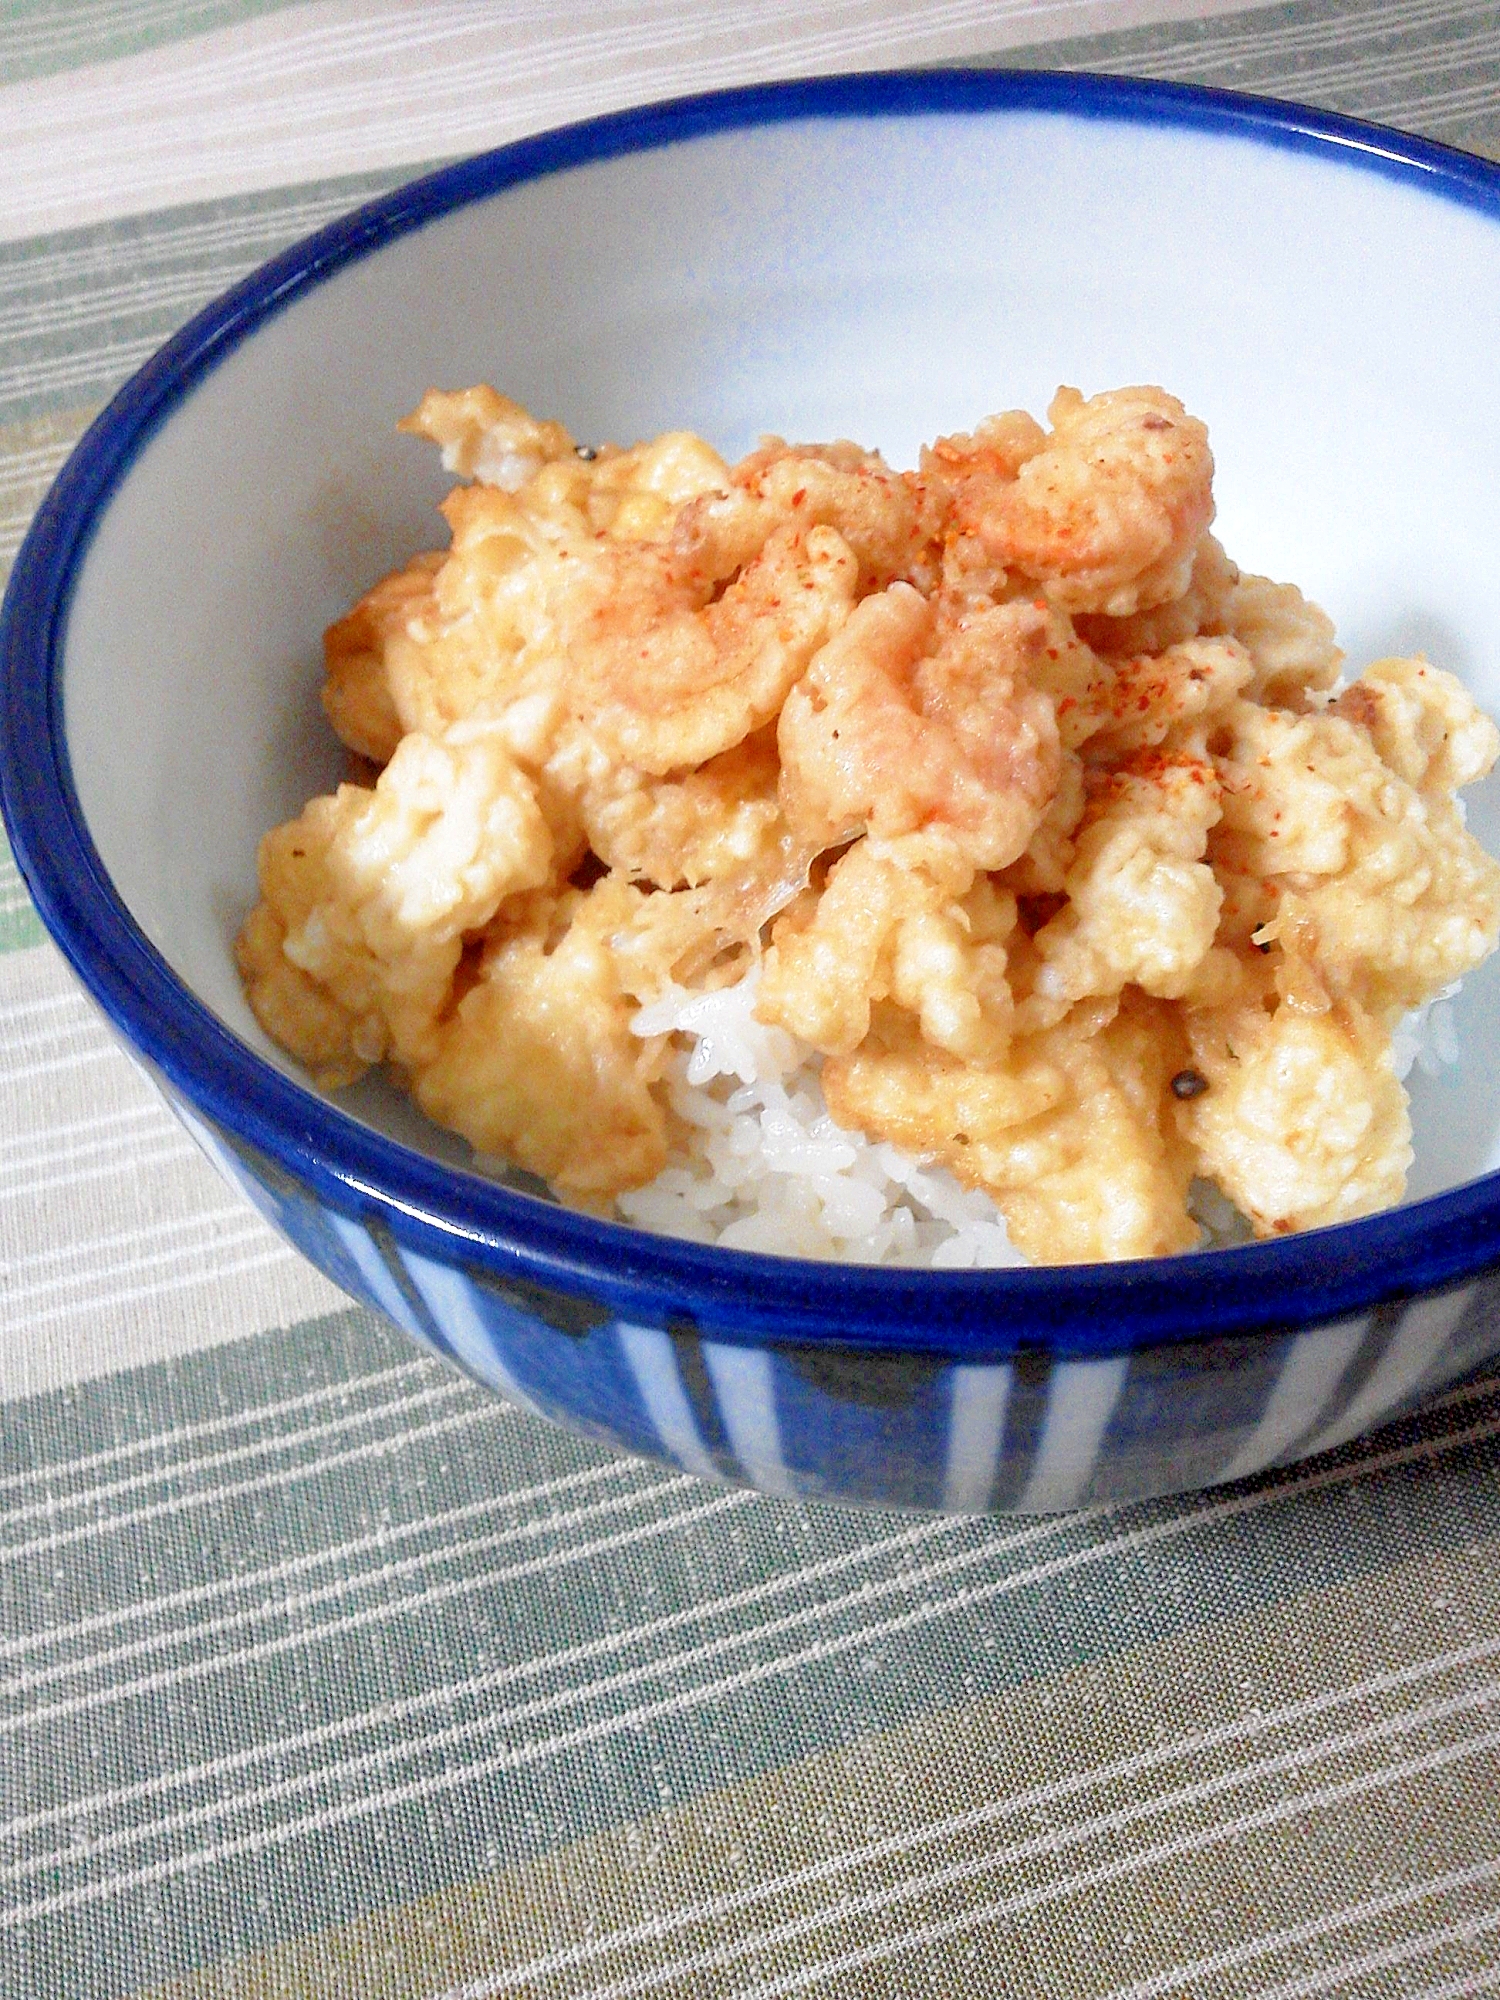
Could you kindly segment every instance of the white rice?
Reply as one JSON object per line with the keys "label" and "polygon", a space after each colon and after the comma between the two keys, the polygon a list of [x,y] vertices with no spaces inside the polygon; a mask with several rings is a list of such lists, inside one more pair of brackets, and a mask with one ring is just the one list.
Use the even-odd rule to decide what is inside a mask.
{"label": "white rice", "polygon": [[638,1014],[632,1026],[639,1035],[673,1034],[667,1078],[671,1103],[689,1129],[689,1140],[652,1184],[617,1198],[621,1217],[639,1227],[724,1247],[830,1260],[950,1268],[1023,1264],[990,1197],[963,1188],[947,1171],[837,1125],[827,1111],[819,1081],[820,1060],[785,1032],[756,1021],[753,1011],[758,975],[754,970],[737,984],[708,995],[676,989]]}
{"label": "white rice", "polygon": [[[667,1090],[689,1136],[653,1183],[617,1198],[622,1220],[659,1233],[724,1247],[825,1260],[953,1269],[1023,1265],[990,1196],[963,1187],[946,1169],[836,1125],[826,1107],[819,1079],[821,1059],[782,1030],[764,1025],[753,1016],[758,968],[734,985],[708,995],[677,988],[638,1012],[632,1026],[641,1037],[670,1034]],[[1416,1064],[1429,1075],[1458,1059],[1458,1045],[1450,999],[1455,986],[1400,1022],[1392,1043],[1398,1076]],[[1190,1207],[1205,1230],[1204,1249],[1251,1241],[1249,1222],[1214,1185],[1195,1180]]]}
{"label": "white rice", "polygon": [[1436,1076],[1459,1060],[1459,1045],[1456,1018],[1451,1002],[1459,990],[1459,982],[1455,982],[1422,1006],[1402,1018],[1392,1035],[1392,1057],[1397,1076],[1404,1081],[1414,1065],[1426,1076]]}

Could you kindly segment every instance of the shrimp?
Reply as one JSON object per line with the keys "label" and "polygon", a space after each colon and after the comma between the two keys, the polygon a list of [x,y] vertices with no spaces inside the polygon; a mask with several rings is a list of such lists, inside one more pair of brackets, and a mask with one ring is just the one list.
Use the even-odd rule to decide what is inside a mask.
{"label": "shrimp", "polygon": [[571,671],[573,713],[614,758],[656,776],[700,764],[738,744],[773,717],[815,653],[841,626],[854,600],[858,563],[842,537],[831,528],[787,526],[776,529],[727,583],[715,564],[699,564],[671,545],[595,543],[578,564],[577,585],[559,606],[559,625]]}
{"label": "shrimp", "polygon": [[729,509],[746,504],[768,507],[772,519],[832,527],[841,534],[859,561],[861,594],[902,579],[928,589],[936,582],[938,546],[944,511],[939,497],[919,479],[894,472],[881,457],[844,440],[820,446],[792,445],[770,437],[733,469],[731,491],[722,505]]}
{"label": "shrimp", "polygon": [[1049,411],[1053,429],[1043,448],[1025,459],[1012,482],[997,485],[981,507],[975,524],[980,540],[1007,570],[1039,584],[1048,599],[1062,610],[1125,617],[1178,598],[1189,588],[1198,547],[1213,518],[1212,463],[1205,427],[1164,390],[1143,386],[1113,391],[1085,400],[1076,389],[1060,388]]}
{"label": "shrimp", "polygon": [[1251,653],[1236,639],[1225,636],[1194,636],[1136,652],[1096,652],[1079,629],[1107,624],[1127,628],[1150,620],[1077,620],[1041,603],[1035,608],[1046,613],[1046,634],[1033,648],[1032,685],[1053,699],[1063,749],[1080,753],[1089,765],[1109,764],[1169,741],[1176,747],[1191,737],[1198,749],[1211,724],[1226,712],[1257,671]]}
{"label": "shrimp", "polygon": [[866,831],[887,839],[930,828],[947,832],[975,868],[1001,869],[1022,855],[1058,784],[1060,755],[1052,703],[1028,684],[1029,661],[1046,634],[1046,615],[1027,605],[1002,606],[944,624],[916,589],[901,583],[862,601],[787,698],[778,727],[783,805],[793,829],[826,846]]}
{"label": "shrimp", "polygon": [[453,539],[447,553],[425,554],[378,585],[326,634],[325,707],[345,742],[375,763],[384,763],[407,730],[435,736],[466,715],[524,699],[538,759],[550,753],[535,727],[539,703],[553,735],[566,710],[556,696],[567,662],[558,640],[558,602],[566,602],[581,571],[580,559],[597,544],[653,542],[668,536],[687,503],[728,483],[728,468],[708,444],[686,432],[669,433],[624,451],[606,445],[581,457],[561,425],[539,422],[489,389],[431,394],[402,428],[443,444],[445,465],[472,478],[441,503]]}
{"label": "shrimp", "polygon": [[1165,744],[1202,754],[1209,732],[1235,706],[1236,698],[1255,674],[1254,662],[1244,646],[1228,637],[1199,637],[1180,642],[1155,655],[1147,654],[1099,662],[1099,671],[1074,708],[1060,709],[1059,722],[1065,744],[1086,746],[1083,756],[1091,764],[1113,765]]}
{"label": "shrimp", "polygon": [[1079,611],[1074,622],[1079,636],[1098,654],[1110,658],[1156,654],[1192,638],[1222,636],[1234,628],[1232,613],[1240,586],[1257,580],[1245,578],[1212,534],[1205,533],[1199,541],[1186,590],[1178,597],[1122,617]]}

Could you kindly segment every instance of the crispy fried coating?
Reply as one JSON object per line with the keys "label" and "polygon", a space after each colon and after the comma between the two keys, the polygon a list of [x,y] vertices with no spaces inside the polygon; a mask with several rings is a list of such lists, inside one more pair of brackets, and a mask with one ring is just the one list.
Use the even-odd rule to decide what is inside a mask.
{"label": "crispy fried coating", "polygon": [[913,834],[885,842],[872,836],[853,845],[832,867],[822,892],[795,906],[774,926],[761,977],[757,1014],[826,1054],[847,1054],[866,1038],[875,1004],[886,999],[916,1015],[926,1042],[970,1062],[997,1059],[1009,1041],[1011,1009],[1004,942],[1016,923],[1015,901],[976,873],[955,844],[943,835]]}
{"label": "crispy fried coating", "polygon": [[1157,654],[1134,654],[1100,664],[1101,671],[1080,700],[1077,716],[1066,718],[1081,736],[1086,762],[1096,767],[1116,767],[1160,746],[1202,744],[1210,726],[1230,709],[1238,693],[1254,676],[1254,663],[1243,645],[1232,637],[1194,637],[1169,646]]}
{"label": "crispy fried coating", "polygon": [[1237,1204],[1263,1236],[1350,1220],[1400,1200],[1412,1155],[1407,1099],[1392,1062],[1390,1036],[1377,1019],[1348,999],[1312,1014],[1286,999],[1268,1008],[1255,1003],[1187,1014],[1193,1065],[1209,1087],[1179,1109],[1182,1128],[1204,1171]]}
{"label": "crispy fried coating", "polygon": [[826,446],[791,445],[771,437],[734,468],[730,493],[724,501],[705,506],[721,513],[760,508],[767,524],[788,520],[836,529],[858,560],[860,595],[902,580],[929,591],[937,579],[937,549],[943,525],[942,497],[919,479],[893,472],[879,455],[842,440]]}
{"label": "crispy fried coating", "polygon": [[326,636],[324,704],[336,729],[357,752],[383,764],[407,731],[433,735],[479,709],[516,708],[517,745],[535,764],[544,760],[569,710],[562,690],[569,669],[564,624],[586,566],[607,571],[614,544],[628,549],[668,533],[687,504],[728,484],[728,469],[707,444],[687,433],[671,433],[625,452],[607,446],[582,459],[562,426],[538,423],[492,390],[472,390],[454,396],[432,392],[404,427],[442,444],[448,466],[472,476],[442,503],[451,538],[447,554],[426,554],[374,587]]}
{"label": "crispy fried coating", "polygon": [[534,899],[519,924],[486,944],[475,981],[461,999],[432,1059],[422,1066],[414,1085],[415,1100],[429,1117],[466,1137],[479,1154],[505,1157],[551,1183],[560,1192],[594,1207],[622,1188],[641,1185],[659,1172],[667,1156],[667,1119],[651,1087],[658,1047],[630,1032],[636,1004],[627,992],[608,940],[641,894],[606,877],[591,892],[565,891],[560,899]]}
{"label": "crispy fried coating", "polygon": [[1114,997],[1130,984],[1161,998],[1180,999],[1187,993],[1216,939],[1222,892],[1205,857],[1208,833],[1221,814],[1220,787],[1212,764],[1201,759],[1143,756],[1100,780],[1085,812],[1064,884],[1065,904],[1032,938],[1036,964],[1030,989],[1019,1009],[1021,1023],[1032,1030],[1053,1026],[1085,999]]}
{"label": "crispy fried coating", "polygon": [[1500,752],[1500,732],[1454,677],[1421,658],[1377,660],[1332,705],[1332,711],[1364,727],[1380,759],[1407,784],[1436,801],[1489,775]]}
{"label": "crispy fried coating", "polygon": [[[1198,540],[1186,589],[1180,595],[1125,616],[1115,617],[1087,611],[1077,613],[1073,621],[1079,636],[1097,653],[1110,657],[1150,656],[1193,638],[1221,636],[1231,631],[1231,607],[1242,578],[1238,568],[1211,533],[1204,533]],[[1248,584],[1264,579],[1243,579]]]}
{"label": "crispy fried coating", "polygon": [[972,432],[941,437],[921,453],[920,476],[927,488],[941,497],[943,516],[942,588],[955,601],[982,604],[1002,599],[1009,591],[1005,564],[985,532],[1003,496],[1012,488],[1022,466],[1046,447],[1047,434],[1028,413],[1017,411],[988,417]]}
{"label": "crispy fried coating", "polygon": [[434,578],[446,559],[440,552],[425,552],[375,585],[347,615],[328,628],[324,638],[325,682],[321,697],[331,725],[349,748],[375,764],[384,765],[394,753],[406,729],[392,690],[390,651],[407,637],[412,623],[434,605]]}
{"label": "crispy fried coating", "polygon": [[777,794],[779,768],[773,732],[763,731],[678,778],[655,779],[627,766],[606,766],[599,780],[581,793],[580,809],[590,848],[599,861],[626,878],[664,888],[693,887],[758,869],[788,835]]}
{"label": "crispy fried coating", "polygon": [[1028,668],[1046,629],[1045,615],[1029,605],[1004,605],[946,623],[914,587],[900,583],[863,601],[786,698],[778,728],[784,809],[793,827],[821,845],[835,845],[862,831],[883,840],[934,828],[947,834],[976,868],[1001,869],[1022,854],[1056,788],[1060,758],[1052,704],[1028,685]]}
{"label": "crispy fried coating", "polygon": [[1347,687],[1331,621],[1292,586],[1241,572],[1213,537],[1212,461],[1203,425],[1161,388],[1057,392],[1046,428],[1015,411],[935,442],[909,474],[852,444],[763,443],[733,467],[690,432],[581,451],[566,430],[485,388],[431,392],[403,428],[436,444],[463,481],[442,504],[451,542],[378,583],[325,636],[325,709],[373,778],[317,800],[261,843],[260,897],[236,944],[247,995],[264,1029],[330,1088],[383,1060],[428,1116],[592,1209],[655,1178],[683,1137],[664,1038],[632,1024],[662,996],[714,992],[754,973],[757,1015],[818,1061],[833,1119],[944,1165],[997,1203],[1017,1249],[1042,1263],[1168,1255],[1197,1244],[1189,1184],[1211,1178],[1263,1236],[1340,1221],[1400,1199],[1412,1150],[1406,1100],[1390,1051],[1397,1021],[1479,963],[1500,936],[1500,870],[1467,833],[1455,792],[1490,771],[1500,734],[1453,678],[1422,659],[1379,661]]}
{"label": "crispy fried coating", "polygon": [[1166,1255],[1193,1247],[1199,1234],[1186,1205],[1194,1162],[1177,1129],[1170,1080],[1186,1056],[1179,1024],[1165,1005],[1133,994],[1120,1006],[1093,1003],[1042,1034],[1016,1039],[1005,1064],[971,1066],[935,1050],[911,1032],[872,1036],[850,1056],[830,1059],[823,1071],[824,1093],[835,1118],[942,1161],[963,1183],[989,1191],[1004,1215],[1015,1246],[1036,1262],[1061,1263]]}
{"label": "crispy fried coating", "polygon": [[1335,639],[1333,624],[1324,611],[1307,600],[1296,586],[1249,575],[1240,577],[1228,594],[1223,609],[1225,629],[1245,647],[1253,663],[1254,675],[1246,689],[1248,696],[1266,706],[1301,711],[1313,709],[1337,681],[1345,658]]}
{"label": "crispy fried coating", "polygon": [[389,1037],[371,980],[346,1001],[336,989],[340,983],[321,965],[317,976],[298,965],[285,951],[290,927],[288,912],[263,895],[243,924],[235,942],[235,961],[255,1016],[270,1038],[305,1067],[320,1088],[331,1090],[353,1082],[387,1051]]}
{"label": "crispy fried coating", "polygon": [[567,653],[573,711],[614,755],[654,776],[689,768],[732,748],[773,718],[813,657],[842,624],[854,600],[858,566],[846,543],[833,528],[779,526],[729,580],[669,547],[596,547],[563,618],[563,643]]}
{"label": "crispy fried coating", "polygon": [[462,724],[442,739],[406,736],[372,791],[346,784],[264,838],[259,857],[261,901],[241,936],[239,959],[251,1004],[266,1029],[327,1082],[347,1082],[387,1055],[414,1069],[431,1056],[438,1020],[447,1006],[465,935],[485,926],[507,896],[542,885],[549,877],[554,847],[531,785],[494,731]]}
{"label": "crispy fried coating", "polygon": [[[1491,951],[1500,922],[1500,869],[1465,829],[1452,794],[1440,788],[1419,790],[1381,757],[1375,733],[1347,713],[1296,714],[1243,702],[1234,711],[1231,746],[1217,760],[1224,802],[1219,866],[1252,885],[1239,921],[1258,915],[1260,935],[1308,963],[1312,976],[1335,998],[1349,997],[1382,1019],[1415,1007],[1470,970]],[[1437,748],[1464,768],[1485,769],[1494,753],[1494,732],[1456,682],[1423,663],[1407,663],[1418,669],[1402,680],[1357,681],[1345,698],[1356,712],[1369,705],[1380,728],[1389,723],[1396,690],[1405,691],[1436,733],[1447,725],[1453,749]],[[1422,723],[1414,720],[1405,753],[1412,769],[1422,765]],[[1430,706],[1422,706],[1413,690],[1432,689]]]}
{"label": "crispy fried coating", "polygon": [[399,431],[426,439],[440,447],[445,469],[511,491],[518,491],[548,463],[565,459],[576,451],[572,438],[559,422],[539,421],[517,403],[486,385],[474,385],[455,392],[429,390],[415,412],[400,422]]}
{"label": "crispy fried coating", "polygon": [[1035,583],[1059,609],[1121,617],[1167,603],[1187,590],[1201,538],[1213,520],[1212,463],[1205,427],[1161,389],[1145,387],[1113,391],[1085,400],[1075,389],[1061,388],[1048,411],[1053,429],[1041,449],[1025,458],[1012,482],[1000,485],[976,520],[978,536],[997,561]]}

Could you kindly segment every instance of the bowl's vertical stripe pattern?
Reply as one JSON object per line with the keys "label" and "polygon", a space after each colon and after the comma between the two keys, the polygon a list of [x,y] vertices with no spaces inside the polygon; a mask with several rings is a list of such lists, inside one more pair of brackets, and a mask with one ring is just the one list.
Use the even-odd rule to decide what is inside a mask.
{"label": "bowl's vertical stripe pattern", "polygon": [[1296,1445],[1322,1417],[1369,1328],[1369,1315],[1300,1335],[1289,1344],[1259,1420],[1239,1450],[1223,1467],[1220,1476],[1228,1480],[1261,1472]]}
{"label": "bowl's vertical stripe pattern", "polygon": [[1360,1389],[1332,1424],[1313,1435],[1304,1448],[1309,1453],[1337,1448],[1381,1421],[1384,1412],[1404,1407],[1433,1370],[1477,1290],[1472,1285],[1414,1301],[1393,1315],[1385,1347]]}
{"label": "bowl's vertical stripe pattern", "polygon": [[788,1496],[799,1489],[783,1455],[777,1397],[776,1366],[772,1350],[735,1347],[707,1340],[702,1343],[704,1367],[723,1414],[728,1443],[750,1483],[764,1491]]}
{"label": "bowl's vertical stripe pattern", "polygon": [[804,1340],[745,1347],[705,1323],[646,1324],[524,1284],[434,1261],[372,1218],[337,1214],[286,1172],[210,1125],[163,1084],[164,1093],[222,1174],[336,1282],[509,1401],[627,1451],[647,1454],[698,1476],[747,1483],[767,1492],[968,1513],[1049,1513],[1237,1479],[1344,1444],[1493,1358],[1500,1344],[1492,1303],[1500,1284],[1488,1279],[1316,1328],[1167,1344],[1119,1355],[1050,1358],[1031,1347],[990,1364],[901,1351],[875,1352]]}
{"label": "bowl's vertical stripe pattern", "polygon": [[960,1513],[984,1512],[989,1504],[1003,1450],[1005,1417],[1011,1389],[1012,1374],[1008,1364],[981,1365],[957,1364],[950,1371],[949,1427],[944,1465],[943,1506],[949,1511]]}

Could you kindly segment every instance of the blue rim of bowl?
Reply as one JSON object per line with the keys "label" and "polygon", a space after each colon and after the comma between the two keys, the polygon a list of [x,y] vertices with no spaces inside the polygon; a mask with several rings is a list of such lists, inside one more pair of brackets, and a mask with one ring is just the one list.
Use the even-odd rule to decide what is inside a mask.
{"label": "blue rim of bowl", "polygon": [[126,911],[89,836],[71,778],[62,726],[62,657],[71,595],[96,524],[144,443],[228,352],[301,294],[382,244],[462,207],[559,171],[737,130],[801,120],[1030,113],[1181,129],[1321,155],[1500,219],[1500,167],[1431,142],[1301,106],[1194,87],[1076,73],[958,69],[852,75],[715,92],[586,120],[461,161],[379,197],[274,258],[193,318],[117,393],[66,463],[20,550],[0,614],[0,797],[18,864],[47,930],[109,1019],[175,1090],[230,1135],[269,1158],[338,1213],[382,1220],[400,1242],[504,1278],[583,1295],[630,1319],[705,1323],[727,1339],[820,1341],[978,1358],[1032,1345],[1081,1355],[1327,1321],[1462,1281],[1500,1260],[1500,1173],[1359,1222],[1225,1251],[1122,1264],[953,1272],[838,1265],[705,1248],[590,1218],[451,1169],[380,1135],[281,1073],[225,1028],[178,980]]}

